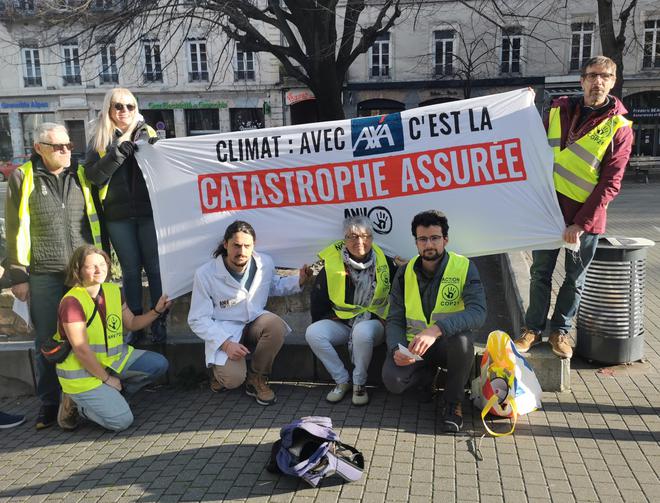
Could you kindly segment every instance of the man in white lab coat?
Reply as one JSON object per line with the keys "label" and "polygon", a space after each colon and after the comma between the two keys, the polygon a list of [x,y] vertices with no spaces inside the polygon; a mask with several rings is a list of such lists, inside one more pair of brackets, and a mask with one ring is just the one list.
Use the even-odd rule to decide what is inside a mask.
{"label": "man in white lab coat", "polygon": [[[270,405],[276,402],[276,396],[268,384],[267,377],[271,371],[273,362],[284,341],[284,337],[292,330],[280,317],[264,309],[270,295],[277,296],[297,293],[312,274],[311,269],[305,264],[296,276],[278,276],[270,256],[253,251],[257,234],[249,223],[235,220],[227,229],[223,239],[213,254],[214,259],[201,266],[195,273],[188,323],[197,336],[205,341],[206,364],[213,369],[212,390],[234,389],[246,382],[246,393],[254,398],[261,405]],[[252,358],[248,368],[246,357],[250,354]]]}

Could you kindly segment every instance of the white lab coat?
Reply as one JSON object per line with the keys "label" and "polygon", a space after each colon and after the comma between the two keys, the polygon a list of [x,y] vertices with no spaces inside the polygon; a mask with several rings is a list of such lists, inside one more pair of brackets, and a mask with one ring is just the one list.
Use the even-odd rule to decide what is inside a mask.
{"label": "white lab coat", "polygon": [[[257,269],[250,290],[246,290],[227,270],[222,256],[205,263],[195,273],[188,323],[193,332],[205,342],[205,353],[206,365],[224,365],[228,358],[226,353],[219,348],[228,339],[234,342],[240,342],[244,326],[266,312],[265,308],[269,295],[278,296],[300,292],[299,276],[277,276],[271,256],[253,252]],[[287,325],[289,334],[291,329]]]}

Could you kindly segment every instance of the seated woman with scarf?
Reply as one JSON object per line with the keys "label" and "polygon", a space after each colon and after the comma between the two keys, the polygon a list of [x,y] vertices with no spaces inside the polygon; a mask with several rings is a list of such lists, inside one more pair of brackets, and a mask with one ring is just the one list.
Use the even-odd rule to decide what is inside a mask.
{"label": "seated woman with scarf", "polygon": [[319,273],[311,294],[311,313],[313,323],[307,328],[305,337],[315,355],[320,359],[336,384],[326,397],[327,401],[333,403],[340,402],[351,388],[351,379],[334,346],[347,343],[354,368],[352,374],[352,404],[365,405],[370,401],[366,390],[367,373],[374,347],[384,341],[385,322],[389,305],[388,300],[391,284],[397,265],[394,259],[386,256],[373,241],[371,221],[365,216],[355,216],[345,220],[343,224],[344,239],[335,242],[320,252],[319,257],[324,260],[324,266]]}

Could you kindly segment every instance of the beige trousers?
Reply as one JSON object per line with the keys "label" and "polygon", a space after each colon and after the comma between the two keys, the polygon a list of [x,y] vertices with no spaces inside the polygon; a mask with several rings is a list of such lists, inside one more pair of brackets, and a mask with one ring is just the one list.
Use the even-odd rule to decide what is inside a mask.
{"label": "beige trousers", "polygon": [[[251,351],[251,372],[264,375],[270,374],[274,360],[282,346],[287,332],[287,324],[278,316],[271,313],[265,313],[246,325],[240,342]],[[246,360],[242,358],[238,360],[227,360],[225,365],[213,365],[213,372],[216,379],[224,388],[233,389],[242,385],[246,378],[247,372]]]}

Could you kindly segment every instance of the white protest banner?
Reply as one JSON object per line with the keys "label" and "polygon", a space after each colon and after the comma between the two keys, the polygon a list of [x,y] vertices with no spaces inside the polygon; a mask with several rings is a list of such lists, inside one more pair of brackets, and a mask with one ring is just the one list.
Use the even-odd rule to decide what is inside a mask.
{"label": "white protest banner", "polygon": [[564,225],[554,191],[552,177],[553,157],[530,89],[517,91],[408,110],[383,116],[163,140],[153,146],[142,144],[137,154],[150,193],[158,239],[163,291],[173,298],[191,290],[194,270],[210,258],[229,224],[237,219],[248,221],[257,231],[256,249],[270,254],[279,267],[299,267],[316,259],[316,253],[331,242],[342,237],[342,222],[347,215],[366,214],[374,224],[375,241],[389,254],[410,257],[416,253],[409,223],[415,214],[426,209],[441,209],[449,218],[449,249],[468,257],[517,250],[561,247]]}

